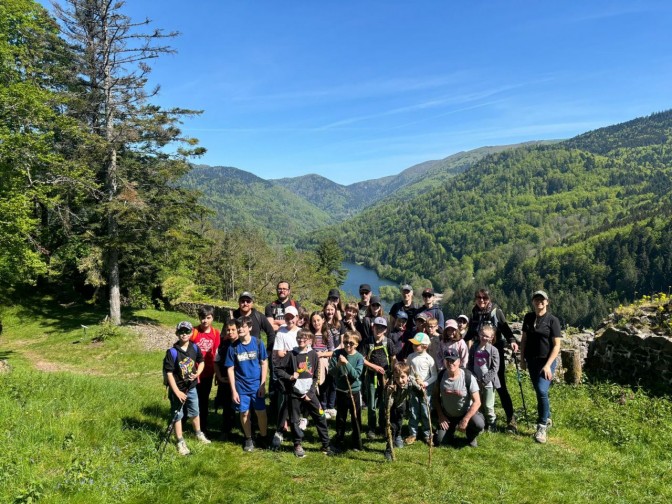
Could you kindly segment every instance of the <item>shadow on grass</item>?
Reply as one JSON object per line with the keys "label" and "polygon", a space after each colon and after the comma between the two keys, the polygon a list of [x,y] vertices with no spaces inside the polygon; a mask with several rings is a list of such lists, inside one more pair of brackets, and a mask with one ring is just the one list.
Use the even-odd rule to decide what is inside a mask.
{"label": "shadow on grass", "polygon": [[10,350],[11,351],[4,350],[2,351],[0,351],[0,360],[5,360],[9,358],[10,356],[15,354],[15,352]]}

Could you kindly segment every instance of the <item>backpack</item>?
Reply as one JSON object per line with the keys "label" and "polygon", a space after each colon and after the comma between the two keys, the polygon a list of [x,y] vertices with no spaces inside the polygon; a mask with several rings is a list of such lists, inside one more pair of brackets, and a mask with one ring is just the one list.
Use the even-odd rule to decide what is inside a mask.
{"label": "backpack", "polygon": [[[172,346],[169,350],[174,362],[174,365],[177,365],[178,353],[176,348]],[[167,373],[164,368],[163,373],[163,385],[167,387],[169,387],[168,379],[167,378]],[[199,350],[197,345],[194,343],[190,341],[190,342],[193,346],[193,348],[197,351]]]}
{"label": "backpack", "polygon": [[381,348],[384,350],[388,364],[388,367],[391,366],[391,358],[388,349],[389,341],[385,335],[380,345],[376,345],[375,342],[367,344],[368,351],[367,354],[367,360],[370,361],[371,356],[374,351]]}

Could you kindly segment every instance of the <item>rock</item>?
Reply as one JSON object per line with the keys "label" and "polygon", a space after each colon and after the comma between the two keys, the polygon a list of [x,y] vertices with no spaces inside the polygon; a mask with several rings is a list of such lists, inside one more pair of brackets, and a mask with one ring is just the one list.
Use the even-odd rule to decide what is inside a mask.
{"label": "rock", "polygon": [[7,359],[3,359],[1,360],[0,361],[0,373],[10,373],[12,369],[12,368]]}

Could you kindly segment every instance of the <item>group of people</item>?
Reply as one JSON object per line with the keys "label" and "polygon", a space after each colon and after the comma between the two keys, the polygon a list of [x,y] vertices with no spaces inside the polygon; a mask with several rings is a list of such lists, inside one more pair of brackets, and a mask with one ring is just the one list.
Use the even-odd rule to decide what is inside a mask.
{"label": "group of people", "polygon": [[[254,296],[248,291],[239,295],[238,306],[224,326],[223,334],[213,327],[214,309],[201,307],[197,328],[185,321],[176,326],[177,343],[166,352],[163,367],[174,417],[178,453],[189,454],[181,424],[185,408],[187,417],[192,419],[196,440],[208,444],[209,401],[213,383],[218,384],[214,409],[222,407],[222,438],[227,439],[238,420],[244,436],[243,450],[249,452],[258,447],[280,450],[286,436],[291,436],[295,456],[304,458],[303,438],[309,424],[314,424],[322,451],[327,455],[362,447],[362,438],[386,440],[385,458],[392,461],[394,449],[422,441],[431,445],[456,444],[456,431],[463,432],[468,446],[475,447],[481,431],[496,431],[495,390],[506,415],[505,431],[517,432],[516,417],[506,382],[504,347],[522,355],[521,369],[528,369],[537,397],[537,428],[533,439],[545,444],[551,421],[548,395],[560,347],[560,322],[549,311],[549,297],[543,290],[532,294],[533,311],[524,317],[522,338],[519,346],[500,308],[494,305],[486,288],[476,291],[472,313],[444,321],[444,313],[435,303],[435,292],[430,288],[422,290],[422,304],[415,302],[411,285],[401,286],[402,299],[385,314],[380,298],[374,295],[369,284],[359,286],[360,301],[344,303],[337,288],[330,290],[322,309],[308,312],[292,299],[289,282],[282,281],[277,284],[277,299],[265,307],[264,315],[254,307]],[[362,410],[367,409],[366,434],[362,434]],[[255,444],[251,409],[255,414],[258,433]],[[335,435],[330,438],[328,422],[334,419]],[[407,420],[407,436],[402,436],[403,421]],[[345,439],[349,424],[351,436]],[[269,422],[275,430],[269,433]]]}

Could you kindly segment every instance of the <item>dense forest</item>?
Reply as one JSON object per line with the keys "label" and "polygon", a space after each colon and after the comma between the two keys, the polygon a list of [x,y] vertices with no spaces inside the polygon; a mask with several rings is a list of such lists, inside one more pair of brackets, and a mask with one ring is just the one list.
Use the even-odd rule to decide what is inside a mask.
{"label": "dense forest", "polygon": [[556,311],[572,324],[594,326],[612,305],[655,290],[667,290],[672,277],[670,230],[672,167],[672,112],[668,111],[588,133],[565,142],[543,146],[524,147],[489,155],[463,173],[415,198],[380,202],[339,226],[322,232],[339,240],[348,258],[375,268],[381,276],[404,282],[431,284],[444,292],[448,313],[463,311],[478,286],[491,286],[497,299],[509,313],[520,313],[528,307],[527,294],[540,287],[551,291]]}

